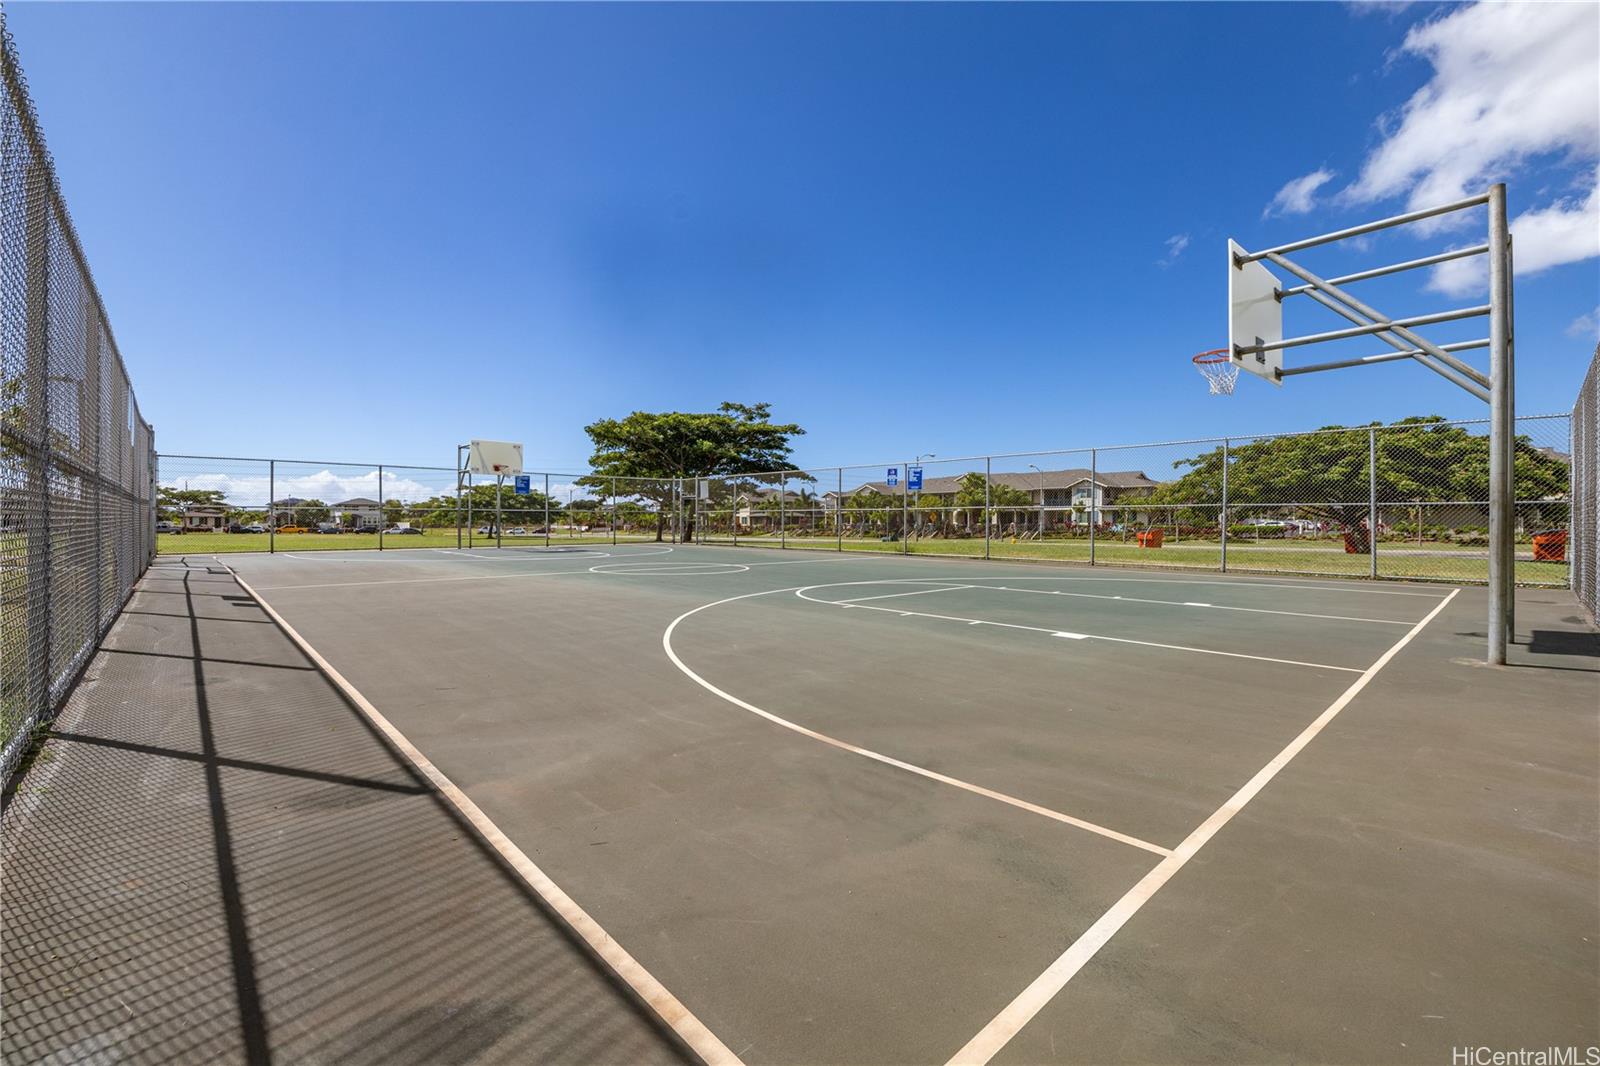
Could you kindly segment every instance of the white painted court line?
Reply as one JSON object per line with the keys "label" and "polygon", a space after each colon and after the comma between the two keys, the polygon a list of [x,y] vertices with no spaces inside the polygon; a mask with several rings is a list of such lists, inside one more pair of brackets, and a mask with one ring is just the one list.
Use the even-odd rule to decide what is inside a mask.
{"label": "white painted court line", "polygon": [[1419,634],[1461,592],[1457,587],[1358,677],[1334,702],[1193,832],[1169,855],[1113,905],[985,1027],[949,1060],[950,1066],[980,1066],[989,1062],[1082,968],[1085,964],[1208,842],[1303,750],[1415,636]]}
{"label": "white painted court line", "polygon": [[349,700],[394,745],[472,827],[486,845],[494,849],[523,880],[661,1020],[706,1063],[742,1066],[741,1060],[524,853],[459,787],[454,784],[237,573],[232,573],[236,582]]}
{"label": "white painted court line", "polygon": [[[1008,581],[1029,581],[1044,580],[1094,582],[1171,584],[1213,585],[1234,588],[1276,589],[1427,598],[1438,602],[1442,594],[1394,589],[1366,588],[1359,583],[1365,579],[1345,579],[1343,584],[1308,585],[1276,583],[1252,580],[1244,576],[1224,580],[1183,577],[1126,577],[1109,573],[1104,576],[1089,576],[1083,573],[1060,574],[1044,576],[1009,573],[1002,579]],[[967,580],[968,576],[947,578],[943,580]],[[986,562],[1005,564],[1002,560],[990,560]]]}
{"label": "white painted court line", "polygon": [[946,585],[933,588],[904,592],[829,601],[835,604],[853,604],[869,601],[908,596],[912,596],[970,588],[979,586],[961,585]]}
{"label": "white painted court line", "polygon": [[1000,802],[1161,856],[1170,856],[1171,852],[1164,847],[1048,808],[879,753],[819,732],[774,714],[725,691],[698,674],[677,655],[672,643],[672,636],[679,624],[698,613],[733,602],[782,593],[797,591],[801,586],[733,596],[694,608],[678,616],[664,629],[662,646],[670,661],[690,679],[709,692],[729,703],[786,729],[841,750]]}
{"label": "white painted court line", "polygon": [[1395,620],[1247,607],[1192,601],[1174,601],[1127,596],[1071,592],[1060,590],[1027,589],[975,584],[968,587],[1037,595],[1050,595],[1157,605],[1180,606],[1272,615],[1375,624],[1408,626],[1414,623],[1408,620]]}
{"label": "white painted court line", "polygon": [[[1256,655],[1244,653],[1094,634],[1082,634],[1083,638],[1099,641],[1234,658],[1311,668],[1360,673],[1358,668]],[[1060,632],[1053,628],[904,610],[892,607],[877,607],[855,601],[843,605],[855,609],[886,612],[905,617],[917,617],[1041,633],[1054,636]],[[830,585],[807,586],[795,591],[798,597],[809,602],[833,606],[841,605],[841,601],[833,601],[807,596],[806,592],[816,589],[872,582],[843,582]]]}

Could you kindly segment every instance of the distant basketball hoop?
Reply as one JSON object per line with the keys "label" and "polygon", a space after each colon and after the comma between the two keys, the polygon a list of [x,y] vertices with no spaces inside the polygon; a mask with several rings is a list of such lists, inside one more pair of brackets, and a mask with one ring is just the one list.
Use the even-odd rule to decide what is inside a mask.
{"label": "distant basketball hoop", "polygon": [[1192,361],[1197,369],[1208,382],[1209,393],[1213,395],[1233,395],[1240,368],[1230,358],[1229,350],[1225,348],[1206,351],[1192,357]]}

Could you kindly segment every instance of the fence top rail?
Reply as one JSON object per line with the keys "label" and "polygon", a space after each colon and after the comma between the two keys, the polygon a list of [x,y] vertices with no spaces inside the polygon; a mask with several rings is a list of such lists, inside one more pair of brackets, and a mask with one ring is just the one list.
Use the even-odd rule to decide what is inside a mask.
{"label": "fence top rail", "polygon": [[[1396,423],[1324,428],[1312,430],[1251,433],[1150,442],[931,458],[921,465],[945,466],[956,463],[982,463],[997,460],[1074,455],[1093,457],[1096,453],[1200,445],[1245,445],[1269,440],[1337,434],[1381,433],[1413,428],[1489,426],[1489,418],[1474,418],[1421,423]],[[383,468],[461,473],[460,468],[417,464],[380,463],[237,456],[221,456],[157,452],[157,461],[165,459]],[[684,477],[683,481],[787,478],[802,475],[918,465],[903,458],[877,462],[823,465],[700,477]],[[651,478],[603,475],[590,472],[524,470],[528,476],[590,481],[584,488],[600,489],[614,481],[619,489],[638,483],[662,484],[680,480],[673,476]],[[1565,420],[1572,417],[1570,412],[1516,415],[1516,423]]]}
{"label": "fence top rail", "polygon": [[157,452],[157,459],[174,459],[258,463],[262,464],[277,463],[304,465],[367,467],[375,470],[381,467],[385,469],[426,470],[455,473],[457,468],[414,464],[361,462],[300,459],[289,459],[269,457],[227,456],[205,455]]}

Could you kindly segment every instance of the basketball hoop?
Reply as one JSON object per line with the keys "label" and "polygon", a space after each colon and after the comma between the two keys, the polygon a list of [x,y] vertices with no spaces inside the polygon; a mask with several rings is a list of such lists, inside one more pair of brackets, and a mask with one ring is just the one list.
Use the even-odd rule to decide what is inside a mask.
{"label": "basketball hoop", "polygon": [[1239,372],[1239,367],[1232,362],[1229,349],[1215,349],[1195,355],[1192,360],[1197,369],[1207,380],[1210,395],[1232,395],[1235,385]]}

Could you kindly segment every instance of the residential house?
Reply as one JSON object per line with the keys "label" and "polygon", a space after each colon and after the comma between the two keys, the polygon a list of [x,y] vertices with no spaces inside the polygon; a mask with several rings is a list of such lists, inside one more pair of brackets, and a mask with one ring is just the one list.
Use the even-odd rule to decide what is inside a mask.
{"label": "residential house", "polygon": [[[1121,520],[1124,515],[1102,513],[1108,508],[1121,508],[1152,492],[1159,484],[1141,471],[1092,471],[1081,467],[1054,470],[998,471],[989,474],[990,483],[1026,493],[1036,522],[1042,520],[1045,528],[1059,528],[1072,525]],[[942,506],[952,508],[948,520],[959,525],[966,524],[962,510],[955,507],[955,500],[962,487],[962,479],[970,474],[925,478],[921,492],[911,494],[925,509],[935,499]],[[869,491],[896,497],[905,492],[905,482],[891,488],[886,482],[868,483],[845,495]]]}
{"label": "residential house", "polygon": [[381,527],[383,520],[382,508],[378,501],[359,497],[331,504],[331,509],[334,522],[343,527],[361,530],[376,530]]}
{"label": "residential house", "polygon": [[228,508],[221,504],[193,504],[185,508],[180,519],[180,527],[185,532],[220,532],[226,529],[227,523],[226,519]]}

